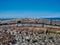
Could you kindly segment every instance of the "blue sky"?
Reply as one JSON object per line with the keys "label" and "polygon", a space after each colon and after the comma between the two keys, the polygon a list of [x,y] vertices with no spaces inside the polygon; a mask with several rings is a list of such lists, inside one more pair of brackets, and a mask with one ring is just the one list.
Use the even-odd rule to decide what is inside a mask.
{"label": "blue sky", "polygon": [[3,18],[1,17],[6,18],[26,18],[24,17],[31,18],[39,18],[52,17],[60,17],[60,0],[0,0],[0,18]]}

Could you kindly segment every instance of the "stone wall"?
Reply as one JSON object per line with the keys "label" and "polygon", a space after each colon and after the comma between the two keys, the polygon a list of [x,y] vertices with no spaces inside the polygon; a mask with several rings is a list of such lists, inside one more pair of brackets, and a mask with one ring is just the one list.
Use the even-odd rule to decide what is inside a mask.
{"label": "stone wall", "polygon": [[43,19],[39,18],[41,19],[33,19],[27,18],[23,19],[24,18],[21,19],[17,20],[19,19],[13,20],[2,21],[1,20],[0,25],[3,24],[3,25],[6,24],[6,25],[9,24],[14,24],[18,23],[25,24],[44,24],[51,25],[55,25],[60,26],[60,21],[53,20]]}

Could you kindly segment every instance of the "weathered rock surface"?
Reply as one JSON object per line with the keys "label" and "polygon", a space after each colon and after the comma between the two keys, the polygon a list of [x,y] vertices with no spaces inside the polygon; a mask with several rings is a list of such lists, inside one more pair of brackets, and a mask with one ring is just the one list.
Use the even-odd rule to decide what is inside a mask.
{"label": "weathered rock surface", "polygon": [[[0,25],[0,45],[60,45],[60,26],[59,26],[60,24],[59,25],[57,25],[58,23],[56,24],[56,22],[55,23],[53,23],[53,25],[52,25],[52,22],[49,20],[44,19],[42,20],[42,19],[22,19],[22,20],[19,19],[19,20],[17,20],[17,21],[15,20],[15,21],[12,21],[12,22],[8,21],[8,24],[6,22],[3,22],[2,25]],[[18,21],[18,23],[17,22]],[[43,22],[45,22],[43,23]],[[58,22],[59,22],[59,21]],[[13,23],[12,22],[13,22]],[[14,23],[15,22],[15,23]],[[51,24],[50,24],[51,23]]]}

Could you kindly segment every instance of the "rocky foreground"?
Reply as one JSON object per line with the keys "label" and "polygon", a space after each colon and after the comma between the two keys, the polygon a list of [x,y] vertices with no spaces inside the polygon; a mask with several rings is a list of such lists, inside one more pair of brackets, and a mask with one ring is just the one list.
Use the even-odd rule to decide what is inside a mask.
{"label": "rocky foreground", "polygon": [[39,31],[35,31],[31,30],[32,31],[28,30],[23,30],[15,31],[11,31],[11,32],[7,30],[4,30],[7,32],[3,32],[1,33],[0,31],[0,45],[60,45],[60,34],[50,34],[45,32],[39,33],[37,32]]}
{"label": "rocky foreground", "polygon": [[[33,23],[29,24],[25,23],[27,24],[16,23],[18,24],[13,24],[9,25],[11,24],[7,25],[4,25],[0,26],[0,45],[60,45],[60,31],[59,33],[60,29],[60,26],[53,26],[49,25],[37,24],[31,24]],[[44,26],[41,26],[42,25]]]}

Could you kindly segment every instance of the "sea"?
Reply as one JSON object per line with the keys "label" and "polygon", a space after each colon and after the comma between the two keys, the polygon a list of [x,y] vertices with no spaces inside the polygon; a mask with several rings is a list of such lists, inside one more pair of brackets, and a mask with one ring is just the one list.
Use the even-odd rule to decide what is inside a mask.
{"label": "sea", "polygon": [[0,21],[11,20],[15,18],[13,18],[0,18]]}
{"label": "sea", "polygon": [[[16,18],[0,18],[0,21],[11,20]],[[55,20],[60,20],[60,18],[46,18],[44,19]]]}

